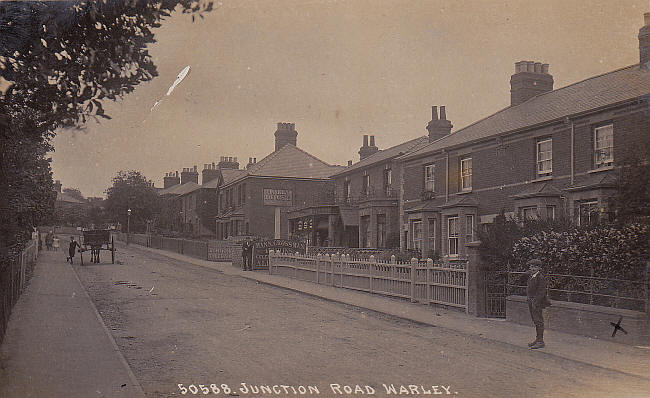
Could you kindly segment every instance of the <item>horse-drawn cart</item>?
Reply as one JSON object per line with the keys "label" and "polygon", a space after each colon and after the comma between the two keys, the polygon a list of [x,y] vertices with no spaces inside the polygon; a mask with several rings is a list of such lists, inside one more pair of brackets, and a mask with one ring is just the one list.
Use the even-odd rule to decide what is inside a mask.
{"label": "horse-drawn cart", "polygon": [[110,230],[83,230],[83,241],[82,245],[83,247],[80,251],[81,261],[81,265],[83,265],[83,252],[89,250],[91,251],[91,263],[100,263],[100,250],[106,250],[111,252],[111,260],[114,265],[115,259],[115,249],[113,237]]}

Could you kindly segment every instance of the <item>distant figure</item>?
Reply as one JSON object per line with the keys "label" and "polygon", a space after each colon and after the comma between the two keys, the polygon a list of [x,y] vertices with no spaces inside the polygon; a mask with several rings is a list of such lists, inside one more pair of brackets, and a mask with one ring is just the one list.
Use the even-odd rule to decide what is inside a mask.
{"label": "distant figure", "polygon": [[51,250],[52,250],[54,236],[52,231],[50,231],[46,234],[45,238],[46,250],[50,251]]}
{"label": "distant figure", "polygon": [[54,251],[58,251],[60,245],[60,241],[56,235],[54,233],[52,236],[52,248]]}
{"label": "distant figure", "polygon": [[74,236],[70,236],[69,251],[69,257],[66,259],[69,260],[70,264],[73,264],[73,260],[75,253],[75,252],[79,246],[78,242],[74,240]]}
{"label": "distant figure", "polygon": [[245,271],[252,271],[252,245],[251,241],[247,238],[243,241],[242,247],[243,269]]}
{"label": "distant figure", "polygon": [[542,272],[542,262],[537,259],[532,259],[527,262],[529,269],[529,277],[526,290],[529,309],[532,320],[536,328],[536,340],[527,345],[532,349],[544,348],[545,344],[543,339],[544,329],[543,309],[551,305],[547,295],[547,282],[546,278]]}

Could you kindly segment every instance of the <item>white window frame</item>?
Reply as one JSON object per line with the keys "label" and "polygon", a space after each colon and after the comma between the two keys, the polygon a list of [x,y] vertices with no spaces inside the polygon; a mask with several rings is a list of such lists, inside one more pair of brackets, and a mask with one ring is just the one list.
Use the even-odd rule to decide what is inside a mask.
{"label": "white window frame", "polygon": [[344,182],[344,190],[345,200],[348,201],[351,199],[351,181],[347,179]]}
{"label": "white window frame", "polygon": [[[457,257],[459,253],[459,216],[450,216],[447,218],[448,226],[447,232],[448,238],[448,255],[451,257]],[[453,228],[451,227],[453,223]]]}
{"label": "white window frame", "polygon": [[[599,204],[597,199],[593,200],[589,200],[578,202],[578,226],[590,225],[592,220],[591,219],[591,214],[594,213],[596,217],[599,217],[600,210],[599,208]],[[589,216],[588,224],[584,224],[584,220],[582,219],[583,215],[582,209],[587,206],[591,207],[595,206],[596,211],[593,212],[591,211],[588,212]]]}
{"label": "white window frame", "polygon": [[387,167],[384,171],[384,186],[385,196],[389,196],[391,192],[392,182],[392,169]]}
{"label": "white window frame", "polygon": [[[521,208],[521,215],[523,220],[538,220],[539,218],[539,211],[538,206],[527,206]],[[527,217],[526,212],[530,211],[534,213],[534,217]]]}
{"label": "white window frame", "polygon": [[[607,125],[601,126],[594,128],[593,143],[594,141],[594,168],[597,169],[612,166],[614,160],[613,147],[613,124],[609,124]],[[608,150],[608,157],[599,160],[599,155]],[[599,140],[599,133],[603,132],[604,137]]]}
{"label": "white window frame", "polygon": [[362,187],[364,195],[369,195],[370,193],[370,175],[369,175],[366,173],[364,173],[363,178],[363,185]]}
{"label": "white window frame", "polygon": [[428,250],[431,252],[435,252],[436,248],[435,240],[436,234],[435,235],[436,219],[434,218],[428,218],[427,223],[428,221]]}
{"label": "white window frame", "polygon": [[546,208],[546,219],[552,221],[554,221],[556,216],[556,206],[552,205],[547,205]]}
{"label": "white window frame", "polygon": [[460,160],[460,166],[461,188],[462,191],[472,191],[472,157],[468,156]]}
{"label": "white window frame", "polygon": [[[548,176],[552,175],[552,138],[547,138],[538,140],[536,144],[536,172],[538,177]],[[550,149],[543,151],[540,149],[543,144],[550,144]]]}
{"label": "white window frame", "polygon": [[415,220],[411,222],[412,229],[411,227],[412,233],[411,232],[413,246],[412,249],[418,249],[422,252],[423,235],[422,224],[422,220]]}
{"label": "white window frame", "polygon": [[424,165],[424,190],[427,192],[434,192],[435,188],[435,166],[434,164]]}
{"label": "white window frame", "polygon": [[474,222],[475,218],[474,214],[467,214],[465,217],[466,222],[465,241],[466,243],[475,241],[474,240]]}

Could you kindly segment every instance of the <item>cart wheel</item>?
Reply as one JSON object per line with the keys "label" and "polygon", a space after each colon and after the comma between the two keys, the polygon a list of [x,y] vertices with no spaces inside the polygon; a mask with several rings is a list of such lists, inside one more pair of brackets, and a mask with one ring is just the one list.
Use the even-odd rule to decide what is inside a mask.
{"label": "cart wheel", "polygon": [[111,248],[112,264],[116,263],[115,262],[115,254],[114,241],[112,235],[111,237]]}

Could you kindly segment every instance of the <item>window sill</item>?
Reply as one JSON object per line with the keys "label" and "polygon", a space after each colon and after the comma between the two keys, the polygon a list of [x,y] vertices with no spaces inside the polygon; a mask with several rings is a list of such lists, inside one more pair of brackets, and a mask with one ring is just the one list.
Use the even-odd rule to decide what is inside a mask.
{"label": "window sill", "polygon": [[471,194],[472,192],[472,190],[463,190],[465,191],[460,191],[456,193],[456,195],[460,195]]}
{"label": "window sill", "polygon": [[531,183],[547,181],[554,179],[552,175],[548,175],[546,176],[538,177],[538,178],[531,180]]}
{"label": "window sill", "polygon": [[612,165],[610,166],[606,166],[594,169],[587,171],[588,174],[601,172],[605,171],[609,171],[614,169],[614,166]]}

